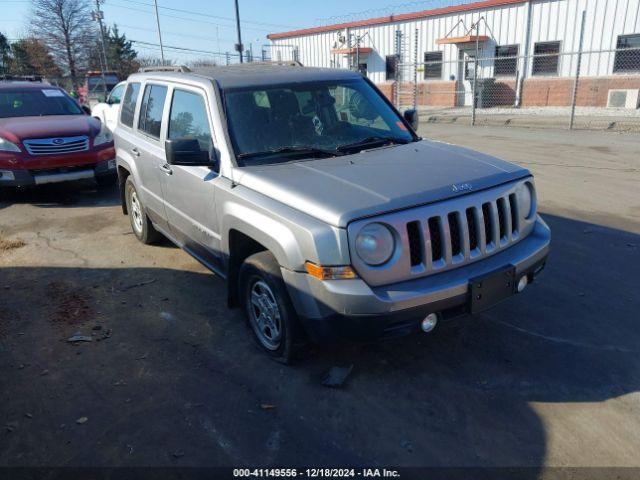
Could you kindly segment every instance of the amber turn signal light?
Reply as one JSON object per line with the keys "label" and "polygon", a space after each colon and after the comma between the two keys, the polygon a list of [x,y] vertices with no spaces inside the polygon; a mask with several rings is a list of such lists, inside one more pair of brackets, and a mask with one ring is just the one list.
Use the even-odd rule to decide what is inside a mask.
{"label": "amber turn signal light", "polygon": [[351,266],[333,266],[329,267],[325,266],[319,266],[311,262],[305,262],[305,267],[308,274],[318,279],[323,280],[349,279],[353,279],[357,278],[357,275]]}

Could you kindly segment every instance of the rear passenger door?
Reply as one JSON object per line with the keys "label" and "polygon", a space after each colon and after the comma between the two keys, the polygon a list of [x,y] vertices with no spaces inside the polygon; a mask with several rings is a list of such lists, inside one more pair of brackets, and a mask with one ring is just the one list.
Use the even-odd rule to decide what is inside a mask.
{"label": "rear passenger door", "polygon": [[120,120],[117,126],[115,138],[117,157],[134,168],[138,172],[134,177],[141,200],[145,206],[145,210],[157,226],[164,230],[168,229],[163,203],[160,193],[152,193],[152,188],[160,189],[159,184],[154,187],[153,176],[153,171],[150,165],[149,153],[152,149],[152,144],[142,135],[138,131],[139,117],[142,111],[141,105],[144,88],[142,82],[128,82],[120,109]]}
{"label": "rear passenger door", "polygon": [[[215,268],[219,267],[221,259],[219,227],[215,211],[215,187],[220,178],[218,172],[209,167],[197,166],[171,165],[168,171],[163,171],[163,188],[168,221],[172,234],[187,250]],[[215,147],[207,93],[199,88],[184,86],[172,88],[167,115],[166,139],[196,138],[202,151],[215,152]]]}
{"label": "rear passenger door", "polygon": [[142,95],[136,129],[137,142],[132,152],[136,157],[136,162],[141,183],[138,187],[142,197],[142,202],[145,206],[146,212],[155,224],[166,229],[166,211],[164,205],[162,186],[162,180],[163,176],[162,169],[166,162],[162,137],[164,112],[168,89],[166,85],[151,83],[145,83]]}

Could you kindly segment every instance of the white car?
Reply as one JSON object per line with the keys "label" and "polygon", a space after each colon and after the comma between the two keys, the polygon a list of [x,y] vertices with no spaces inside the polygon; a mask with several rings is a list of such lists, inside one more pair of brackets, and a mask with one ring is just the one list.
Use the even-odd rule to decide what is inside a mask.
{"label": "white car", "polygon": [[112,89],[104,103],[98,103],[91,111],[92,116],[100,119],[105,126],[111,131],[115,129],[121,101],[126,83],[125,81],[119,83]]}

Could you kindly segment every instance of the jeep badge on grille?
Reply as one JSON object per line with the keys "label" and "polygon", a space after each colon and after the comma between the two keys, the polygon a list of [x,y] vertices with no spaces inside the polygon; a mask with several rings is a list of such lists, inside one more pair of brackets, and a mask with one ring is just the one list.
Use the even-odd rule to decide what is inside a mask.
{"label": "jeep badge on grille", "polygon": [[459,184],[453,184],[452,187],[452,191],[455,192],[469,191],[473,188],[471,184],[469,183],[461,183]]}

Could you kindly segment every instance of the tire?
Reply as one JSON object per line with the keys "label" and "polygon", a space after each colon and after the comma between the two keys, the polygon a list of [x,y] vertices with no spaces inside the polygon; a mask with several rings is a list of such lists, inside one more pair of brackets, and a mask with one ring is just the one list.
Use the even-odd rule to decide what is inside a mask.
{"label": "tire", "polygon": [[145,244],[152,244],[157,242],[161,237],[160,233],[156,231],[146,214],[143,206],[140,201],[133,179],[129,176],[126,181],[125,186],[125,195],[126,203],[132,230],[138,240]]}
{"label": "tire", "polygon": [[106,189],[112,187],[116,184],[118,178],[116,174],[107,174],[109,175],[104,175],[96,177],[96,182],[97,184],[99,189]]}
{"label": "tire", "polygon": [[[290,299],[280,271],[280,267],[274,256],[269,251],[263,251],[248,257],[242,265],[239,274],[239,287],[240,299],[248,324],[258,345],[274,360],[284,364],[290,364],[305,346],[302,332],[299,326],[297,315]],[[262,316],[262,323],[257,319]],[[261,297],[257,299],[254,294]]]}

